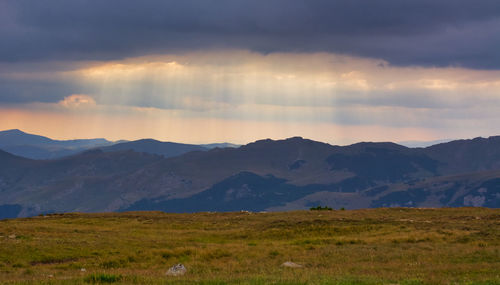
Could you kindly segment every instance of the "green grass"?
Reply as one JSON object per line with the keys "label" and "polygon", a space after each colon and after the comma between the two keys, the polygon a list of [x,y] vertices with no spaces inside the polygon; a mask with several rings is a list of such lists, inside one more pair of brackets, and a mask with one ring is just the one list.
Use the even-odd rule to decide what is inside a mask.
{"label": "green grass", "polygon": [[[145,212],[98,214],[69,214],[0,221],[0,284],[272,284],[500,284],[500,210],[479,208],[425,209],[396,208],[352,211],[305,211],[270,213],[223,213],[167,214],[155,212]],[[188,270],[185,276],[173,277],[164,275],[168,268],[182,262]],[[280,266],[285,260],[301,264],[304,268],[285,268]]]}
{"label": "green grass", "polygon": [[104,273],[94,273],[85,277],[84,280],[87,283],[115,283],[121,281],[122,279],[121,275],[108,274]]}

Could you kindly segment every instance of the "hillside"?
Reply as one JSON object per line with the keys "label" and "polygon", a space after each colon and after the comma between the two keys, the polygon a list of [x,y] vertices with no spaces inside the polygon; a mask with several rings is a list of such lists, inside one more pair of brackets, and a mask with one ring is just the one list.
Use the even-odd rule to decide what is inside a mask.
{"label": "hillside", "polygon": [[[97,214],[57,214],[24,219],[7,220],[0,223],[0,279],[8,284],[82,284],[111,282],[129,284],[450,284],[498,284],[500,280],[498,273],[500,242],[500,210],[482,208],[430,209],[386,208],[380,209],[345,211],[305,211],[262,213],[233,212],[226,213],[170,214],[154,212],[140,212]],[[188,269],[185,275],[176,277],[164,275],[168,268],[180,262]],[[302,268],[287,268],[280,265],[288,261],[299,264]]]}
{"label": "hillside", "polygon": [[[64,211],[101,211],[107,207],[116,200],[120,200],[122,188],[116,184],[116,180],[139,170],[146,165],[161,160],[160,156],[128,151],[105,153],[99,150],[92,150],[80,154],[55,160],[45,161],[29,160],[8,154],[10,159],[8,166],[1,173],[0,193],[3,203],[14,205],[23,205],[22,210],[18,215],[25,216],[34,215],[41,212]],[[0,210],[0,218],[3,214]]]}
{"label": "hillside", "polygon": [[[55,160],[37,161],[29,160],[4,153],[0,161],[0,193],[3,205],[8,205],[10,217],[13,207],[21,208],[17,216],[35,215],[39,213],[80,211],[85,212],[147,210],[160,210],[168,212],[224,211],[247,210],[256,211],[305,209],[320,204],[351,209],[372,207],[405,206],[419,207],[472,206],[500,207],[500,190],[497,185],[500,178],[500,142],[497,138],[466,140],[442,144],[425,148],[409,148],[392,143],[360,143],[347,146],[335,146],[298,137],[282,140],[262,140],[236,148],[217,148],[205,151],[194,151],[172,157],[149,154],[139,150],[143,147],[161,150],[167,144],[154,141],[127,142],[118,146],[128,149],[135,145],[135,150],[99,149]],[[178,145],[183,148],[192,146]],[[476,153],[471,158],[470,152]]]}
{"label": "hillside", "polygon": [[494,169],[500,169],[500,135],[487,138],[477,138],[470,140],[458,140],[440,144],[434,145],[424,149],[424,153],[437,160],[443,162],[440,172],[444,174],[461,173]]}

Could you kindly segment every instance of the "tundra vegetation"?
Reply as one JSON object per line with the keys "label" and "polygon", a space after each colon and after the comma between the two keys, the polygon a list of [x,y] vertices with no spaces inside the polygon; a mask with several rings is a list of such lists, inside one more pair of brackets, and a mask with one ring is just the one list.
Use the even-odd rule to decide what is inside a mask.
{"label": "tundra vegetation", "polygon": [[[415,209],[403,208],[382,208],[366,210],[303,211],[260,213],[240,212],[224,213],[168,214],[157,212],[139,212],[92,214],[57,214],[0,221],[0,284],[89,284],[98,283],[143,284],[420,284],[500,284],[500,210],[481,208]],[[185,264],[188,273],[181,276],[166,276],[166,270],[177,263]],[[280,265],[288,261],[300,264],[302,268],[288,268]]]}

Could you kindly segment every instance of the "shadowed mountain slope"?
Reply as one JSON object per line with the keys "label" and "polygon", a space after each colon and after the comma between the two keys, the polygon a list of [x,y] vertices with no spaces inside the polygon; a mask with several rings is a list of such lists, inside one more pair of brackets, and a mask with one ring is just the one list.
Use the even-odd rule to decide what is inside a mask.
{"label": "shadowed mountain slope", "polygon": [[[24,206],[22,214],[27,215],[43,212],[60,211],[101,211],[107,208],[109,204],[120,197],[121,191],[126,189],[116,181],[121,177],[126,176],[142,168],[146,165],[163,159],[159,156],[129,151],[106,153],[99,150],[92,150],[80,154],[56,160],[45,161],[35,160],[29,160],[8,154],[9,162],[14,163],[18,167],[0,167],[0,195],[4,204],[19,204]],[[0,165],[4,165],[3,155]]]}
{"label": "shadowed mountain slope", "polygon": [[477,138],[469,140],[458,140],[436,145],[423,149],[423,153],[443,163],[439,166],[439,169],[441,174],[447,174],[462,173],[494,169],[500,169],[500,135],[487,138]]}
{"label": "shadowed mountain slope", "polygon": [[23,157],[17,156],[7,152],[0,150],[0,186],[3,180],[4,182],[6,178],[10,178],[15,177],[19,172],[19,174],[23,172],[27,169],[37,168],[39,164],[35,161]]}
{"label": "shadowed mountain slope", "polygon": [[[262,140],[236,148],[217,148],[205,151],[192,151],[179,156],[165,158],[161,156],[149,154],[140,148],[156,146],[159,152],[166,143],[147,140],[126,143],[124,149],[129,149],[131,143],[136,146],[135,150],[104,151],[97,149],[57,160],[35,161],[0,152],[0,191],[1,205],[21,205],[20,217],[43,212],[142,210],[161,210],[172,212],[293,209],[302,209],[319,204],[350,208],[396,206],[461,206],[466,205],[500,207],[500,190],[497,186],[500,180],[500,141],[496,138],[468,140],[448,143],[426,148],[413,149],[391,143],[360,143],[348,146],[336,146],[296,137],[285,140]],[[179,144],[182,148],[192,146]],[[469,155],[472,150],[476,156]]]}

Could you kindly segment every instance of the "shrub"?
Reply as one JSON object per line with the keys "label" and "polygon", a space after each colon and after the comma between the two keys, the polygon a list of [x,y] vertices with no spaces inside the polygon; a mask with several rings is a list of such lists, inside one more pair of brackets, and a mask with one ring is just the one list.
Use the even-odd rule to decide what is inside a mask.
{"label": "shrub", "polygon": [[327,206],[323,207],[322,206],[319,206],[315,207],[311,207],[310,209],[311,211],[320,210],[327,210],[329,211],[334,210],[332,208]]}

